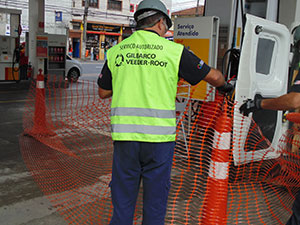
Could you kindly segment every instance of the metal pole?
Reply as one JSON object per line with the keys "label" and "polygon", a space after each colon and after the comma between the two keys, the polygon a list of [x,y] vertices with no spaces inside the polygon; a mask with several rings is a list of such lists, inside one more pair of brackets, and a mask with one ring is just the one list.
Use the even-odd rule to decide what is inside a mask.
{"label": "metal pole", "polygon": [[33,78],[36,78],[39,70],[39,61],[37,57],[36,56],[36,43],[37,45],[36,37],[37,33],[42,34],[44,33],[45,5],[45,0],[29,0],[29,19],[28,17],[29,25],[29,35],[28,46],[29,52],[28,50],[29,61],[33,67]]}
{"label": "metal pole", "polygon": [[199,13],[199,9],[198,11],[199,7],[199,0],[197,0],[196,13],[196,17]]}
{"label": "metal pole", "polygon": [[89,5],[89,0],[85,0],[84,16],[83,17],[83,33],[81,53],[81,58],[84,59],[85,59],[86,43],[86,38],[87,22],[88,11]]}

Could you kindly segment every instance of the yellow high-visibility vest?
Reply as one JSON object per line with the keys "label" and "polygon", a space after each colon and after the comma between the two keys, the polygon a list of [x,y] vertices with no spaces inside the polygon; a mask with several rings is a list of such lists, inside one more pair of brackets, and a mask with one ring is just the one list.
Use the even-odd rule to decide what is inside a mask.
{"label": "yellow high-visibility vest", "polygon": [[112,74],[112,86],[113,94],[111,107],[112,140],[155,142],[164,142],[175,141],[176,135],[176,125],[175,102],[177,87],[179,66],[181,57],[183,50],[183,46],[165,39],[155,33],[148,31],[141,30],[135,32],[131,36],[109,50],[107,54],[107,58],[108,66]]}

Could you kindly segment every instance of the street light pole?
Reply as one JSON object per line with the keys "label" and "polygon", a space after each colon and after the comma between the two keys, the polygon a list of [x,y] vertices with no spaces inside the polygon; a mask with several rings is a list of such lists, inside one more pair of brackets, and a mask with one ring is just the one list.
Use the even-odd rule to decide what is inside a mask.
{"label": "street light pole", "polygon": [[82,50],[81,53],[81,58],[84,59],[85,59],[86,45],[86,36],[87,24],[87,20],[89,4],[89,0],[85,0],[85,4],[83,20],[83,34],[81,50]]}
{"label": "street light pole", "polygon": [[198,11],[199,7],[199,0],[197,0],[196,12],[196,16],[198,16],[199,10]]}

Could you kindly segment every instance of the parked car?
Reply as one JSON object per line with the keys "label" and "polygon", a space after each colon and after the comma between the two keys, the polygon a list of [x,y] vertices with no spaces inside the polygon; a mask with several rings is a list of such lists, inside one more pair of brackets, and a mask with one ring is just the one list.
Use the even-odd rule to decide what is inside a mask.
{"label": "parked car", "polygon": [[70,82],[77,82],[82,73],[82,68],[81,63],[77,60],[67,55],[66,56],[66,72],[67,78],[69,81]]}

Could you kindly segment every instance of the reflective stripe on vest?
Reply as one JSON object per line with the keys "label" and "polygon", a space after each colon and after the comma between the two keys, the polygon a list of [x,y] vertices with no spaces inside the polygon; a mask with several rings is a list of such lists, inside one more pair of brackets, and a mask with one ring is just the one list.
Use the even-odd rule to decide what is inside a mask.
{"label": "reflective stripe on vest", "polygon": [[107,63],[112,75],[112,86],[113,92],[111,108],[112,140],[120,140],[152,142],[162,142],[175,141],[176,132],[175,101],[177,89],[178,73],[183,46],[165,39],[152,32],[140,30],[135,32],[129,37],[117,45],[109,49],[107,55]]}
{"label": "reflective stripe on vest", "polygon": [[176,115],[175,110],[164,110],[152,109],[134,108],[123,107],[120,107],[116,108],[112,108],[111,111],[111,116],[135,116],[146,117],[165,118],[176,118]]}
{"label": "reflective stripe on vest", "polygon": [[123,124],[112,124],[112,132],[115,133],[138,133],[142,134],[159,135],[172,135],[176,134],[176,127],[172,126],[171,127],[159,126],[151,126],[141,125]]}
{"label": "reflective stripe on vest", "polygon": [[[111,109],[112,125],[112,133],[136,133],[156,135],[172,135],[176,134],[176,127],[172,126],[162,126],[164,121],[160,122],[159,123],[159,119],[176,119],[175,110],[161,110],[153,109],[133,108],[120,107]],[[135,117],[145,117],[149,118],[152,125],[134,124],[114,124],[114,117],[126,117],[127,120],[125,122],[131,121],[127,118],[135,119]],[[153,120],[158,119],[156,122]],[[161,126],[156,125],[160,124]]]}

